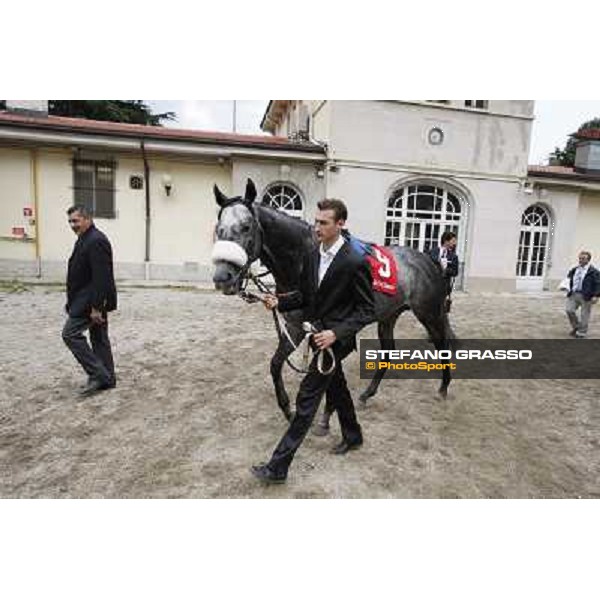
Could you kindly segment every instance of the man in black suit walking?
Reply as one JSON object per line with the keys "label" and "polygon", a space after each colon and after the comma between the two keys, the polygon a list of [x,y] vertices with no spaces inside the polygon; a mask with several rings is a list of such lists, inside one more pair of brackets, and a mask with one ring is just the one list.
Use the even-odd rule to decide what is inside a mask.
{"label": "man in black suit walking", "polygon": [[[62,338],[88,376],[88,383],[79,394],[86,396],[114,387],[116,383],[112,353],[108,333],[108,320],[107,313],[116,309],[117,303],[117,295],[113,272],[112,250],[108,238],[95,227],[91,215],[84,206],[76,205],[67,210],[69,226],[78,237],[68,264],[66,309],[68,317],[62,332]],[[91,348],[83,333],[89,329]]]}
{"label": "man in black suit walking", "polygon": [[370,267],[360,254],[354,250],[341,234],[347,218],[347,207],[339,200],[324,200],[319,202],[315,222],[315,232],[320,244],[319,248],[305,256],[299,292],[279,297],[268,295],[264,300],[267,310],[277,308],[283,312],[303,307],[305,321],[309,321],[318,331],[311,338],[312,347],[322,352],[330,347],[335,357],[335,368],[329,374],[326,367],[331,365],[325,356],[322,370],[318,369],[318,353],[313,359],[298,391],[295,416],[268,463],[252,467],[252,473],[260,480],[271,483],[284,482],[291,462],[308,431],[316,413],[323,393],[337,413],[342,431],[342,441],[332,449],[335,454],[343,454],[362,445],[363,437],[343,371],[342,362],[349,353],[356,349],[355,333],[374,320],[374,300]]}
{"label": "man in black suit walking", "polygon": [[450,312],[452,302],[451,297],[454,282],[454,278],[458,275],[459,264],[458,257],[456,253],[456,242],[457,244],[456,234],[451,231],[445,231],[441,237],[441,245],[432,247],[429,253],[431,258],[440,266],[446,287],[446,300],[445,302],[446,312]]}

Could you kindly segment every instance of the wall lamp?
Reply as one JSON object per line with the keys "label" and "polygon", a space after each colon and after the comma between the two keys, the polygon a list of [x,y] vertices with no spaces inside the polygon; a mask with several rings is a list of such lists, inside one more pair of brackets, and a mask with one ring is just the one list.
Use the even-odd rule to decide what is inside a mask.
{"label": "wall lamp", "polygon": [[162,177],[162,183],[165,190],[166,196],[170,196],[173,188],[173,184],[171,175],[165,173]]}

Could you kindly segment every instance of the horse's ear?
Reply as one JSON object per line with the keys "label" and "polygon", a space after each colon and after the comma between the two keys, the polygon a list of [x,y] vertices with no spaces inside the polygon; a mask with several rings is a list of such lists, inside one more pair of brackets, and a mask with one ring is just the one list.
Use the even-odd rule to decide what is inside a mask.
{"label": "horse's ear", "polygon": [[257,191],[255,185],[252,180],[248,178],[246,186],[245,194],[244,199],[246,203],[253,203],[257,195]]}
{"label": "horse's ear", "polygon": [[213,188],[213,190],[217,204],[222,207],[226,202],[228,199],[220,190],[216,184],[215,184]]}

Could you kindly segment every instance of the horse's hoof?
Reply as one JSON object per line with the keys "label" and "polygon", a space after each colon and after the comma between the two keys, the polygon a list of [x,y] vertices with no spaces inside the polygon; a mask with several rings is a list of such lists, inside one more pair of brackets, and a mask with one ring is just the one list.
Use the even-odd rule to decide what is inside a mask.
{"label": "horse's hoof", "polygon": [[317,423],[313,426],[312,431],[313,435],[320,437],[322,437],[328,435],[330,430],[329,426],[325,426],[321,423]]}
{"label": "horse's hoof", "polygon": [[438,392],[438,398],[441,400],[446,400],[448,395],[447,389],[440,389]]}
{"label": "horse's hoof", "polygon": [[356,410],[362,411],[367,409],[368,407],[367,402],[367,398],[359,397],[358,401],[356,404]]}

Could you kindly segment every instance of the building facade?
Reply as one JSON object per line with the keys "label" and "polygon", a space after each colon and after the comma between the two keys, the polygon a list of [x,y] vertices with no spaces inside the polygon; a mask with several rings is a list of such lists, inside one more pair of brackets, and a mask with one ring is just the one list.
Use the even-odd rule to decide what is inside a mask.
{"label": "building facade", "polygon": [[270,102],[261,125],[267,136],[248,136],[98,122],[47,116],[43,106],[9,105],[9,110],[0,113],[0,276],[39,275],[61,278],[74,240],[65,220],[66,207],[80,201],[93,208],[99,227],[109,235],[114,245],[117,277],[208,281],[211,275],[210,254],[217,211],[211,189],[216,182],[226,194],[242,194],[248,177],[255,181],[261,200],[301,218],[312,219],[317,201],[325,196],[343,198],[350,210],[349,230],[376,243],[409,245],[426,252],[447,229],[457,232],[461,270],[458,286],[471,291],[535,291],[555,288],[582,248],[600,257],[600,242],[597,233],[600,222],[600,135],[588,131],[580,140],[575,168],[527,166],[534,106],[533,101],[455,100],[417,101],[341,101],[275,100]]}
{"label": "building facade", "polygon": [[66,265],[75,239],[66,222],[66,209],[74,203],[81,203],[93,209],[97,226],[108,235],[113,246],[117,278],[209,281],[211,276],[210,257],[217,212],[213,191],[216,183],[225,194],[240,195],[244,191],[247,177],[252,177],[262,200],[302,217],[314,211],[314,203],[324,195],[324,150],[319,146],[271,136],[249,136],[191,131],[54,117],[39,111],[0,111],[0,277],[39,276],[55,279],[64,278]]}
{"label": "building facade", "polygon": [[554,289],[583,247],[598,256],[600,252],[599,238],[593,234],[600,224],[600,182],[598,178],[596,140],[582,140],[578,149],[579,165],[574,169],[537,168],[527,166],[534,106],[533,101],[489,100],[381,101],[296,101],[271,101],[261,124],[265,132],[324,143],[327,149],[326,187],[328,195],[343,198],[349,205],[352,229],[362,236],[380,243],[397,243],[425,250],[437,243],[443,230],[456,231],[461,262],[461,285],[468,290],[505,291]]}

